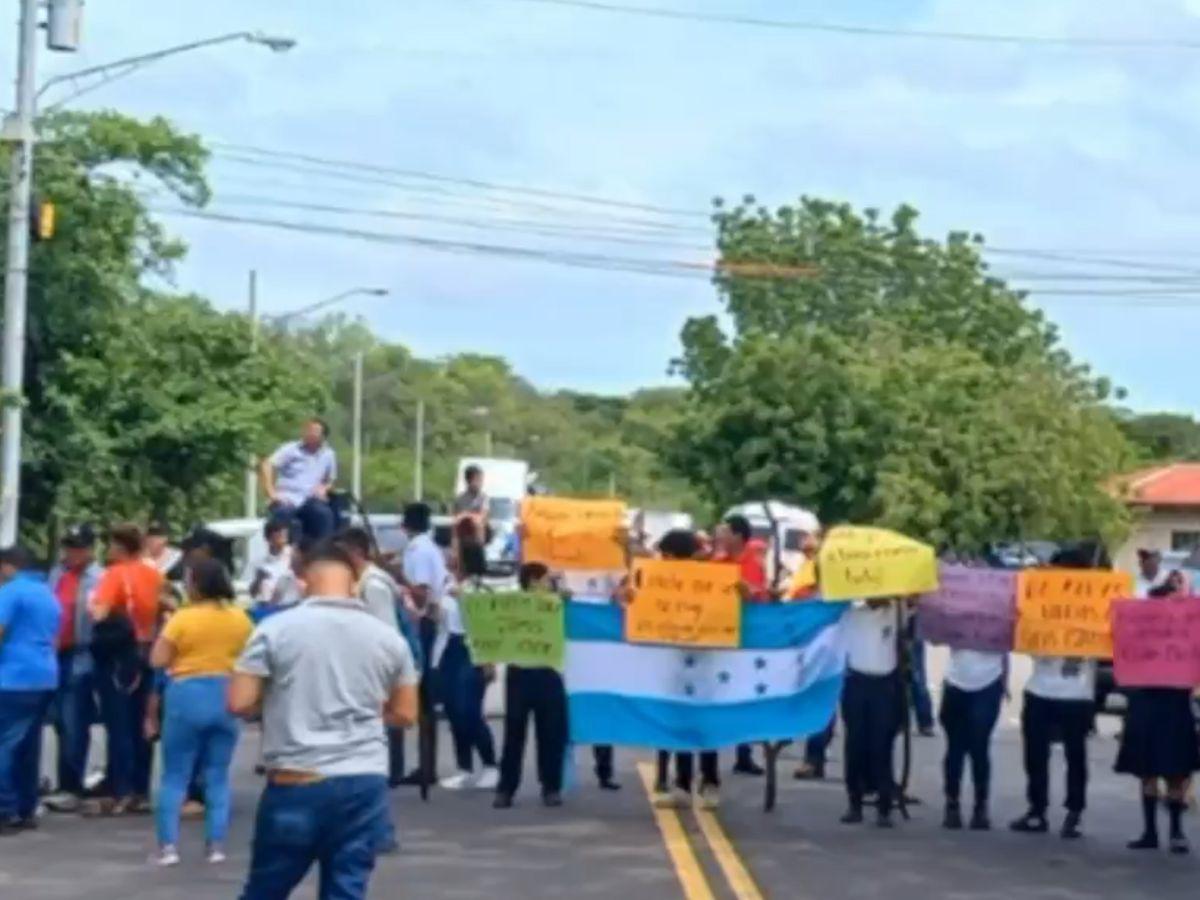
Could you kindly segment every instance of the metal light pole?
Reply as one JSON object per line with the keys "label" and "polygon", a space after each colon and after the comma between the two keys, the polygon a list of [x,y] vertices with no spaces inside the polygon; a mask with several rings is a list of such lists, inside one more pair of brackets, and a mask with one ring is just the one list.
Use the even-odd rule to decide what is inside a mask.
{"label": "metal light pole", "polygon": [[[276,52],[286,51],[296,44],[291,39],[264,35],[256,32],[239,32],[161,50],[51,78],[35,91],[36,46],[39,0],[21,0],[16,101],[15,111],[4,123],[3,138],[14,143],[11,162],[9,218],[8,223],[0,392],[3,415],[0,422],[0,545],[11,545],[17,538],[19,515],[22,423],[29,242],[29,213],[33,182],[35,123],[38,98],[56,84],[96,76],[104,83],[162,58],[238,39],[262,45]],[[75,0],[50,0],[50,47],[72,50],[79,23],[80,4]]]}
{"label": "metal light pole", "polygon": [[425,418],[425,403],[423,399],[417,400],[414,458],[414,501],[419,502],[423,499],[423,465]]}
{"label": "metal light pole", "polygon": [[0,421],[0,545],[9,546],[16,542],[18,523],[22,425],[23,388],[29,236],[29,219],[33,171],[34,123],[36,100],[34,87],[36,52],[38,0],[21,0],[15,112],[5,124],[5,137],[14,141],[10,172],[10,202],[6,254],[2,374],[0,378],[0,401],[4,406]]}
{"label": "metal light pole", "polygon": [[[255,454],[251,453],[248,458],[245,476],[245,503],[244,507],[245,517],[251,519],[257,518],[258,483],[256,468],[257,460]],[[251,336],[251,354],[256,356],[258,347],[259,323],[257,312],[257,270],[251,270],[249,274],[248,295],[248,312],[250,320]]]}
{"label": "metal light pole", "polygon": [[363,374],[365,354],[360,351],[355,355],[354,366],[353,396],[352,453],[352,493],[358,502],[362,504],[362,480],[363,462],[362,458],[363,424]]}

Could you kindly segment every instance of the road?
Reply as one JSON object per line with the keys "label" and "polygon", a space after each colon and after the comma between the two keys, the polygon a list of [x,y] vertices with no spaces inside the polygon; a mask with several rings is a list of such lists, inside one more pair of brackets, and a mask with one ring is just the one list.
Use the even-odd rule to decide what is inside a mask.
{"label": "road", "polygon": [[[1200,862],[1159,854],[1135,855],[1123,847],[1140,825],[1133,781],[1110,772],[1116,745],[1111,722],[1091,744],[1093,775],[1085,840],[1070,845],[1053,836],[1027,838],[999,829],[990,834],[946,833],[940,829],[939,782],[940,739],[914,739],[913,793],[926,803],[913,808],[913,819],[890,832],[837,824],[844,800],[839,783],[798,784],[789,777],[795,760],[785,758],[779,808],[770,815],[761,811],[762,781],[729,777],[724,787],[722,810],[703,822],[692,811],[654,815],[637,771],[650,757],[632,750],[617,750],[623,791],[602,794],[589,776],[590,753],[578,752],[578,782],[563,810],[545,810],[538,804],[530,775],[513,811],[492,811],[489,795],[436,792],[425,805],[408,789],[393,793],[393,810],[400,829],[402,853],[382,860],[373,882],[372,898],[429,897],[492,900],[499,898],[615,898],[633,900],[732,898],[958,900],[1123,898],[1194,898]],[[214,869],[199,862],[202,838],[198,823],[185,824],[184,866],[162,872],[145,863],[153,846],[150,819],[94,821],[51,815],[37,833],[0,840],[0,896],[6,900],[64,900],[84,896],[91,900],[214,900],[235,897],[247,864],[253,807],[259,784],[252,771],[254,738],[244,740],[236,765],[235,815],[229,864]],[[1023,811],[1019,740],[1009,709],[996,740],[994,817],[1000,825]],[[1192,815],[1188,826],[1200,844],[1200,822]],[[839,748],[835,746],[831,775],[840,774]],[[311,886],[296,895],[313,897]]]}

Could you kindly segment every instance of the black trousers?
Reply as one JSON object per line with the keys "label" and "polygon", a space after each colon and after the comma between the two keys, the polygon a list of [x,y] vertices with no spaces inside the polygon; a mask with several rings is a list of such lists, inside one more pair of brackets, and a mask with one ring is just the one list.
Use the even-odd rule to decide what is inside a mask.
{"label": "black trousers", "polygon": [[[694,754],[689,752],[676,752],[675,756],[676,787],[687,793],[691,792],[694,779]],[[719,754],[715,751],[704,751],[699,753],[700,762],[701,786],[710,786],[719,787],[720,782],[719,769]],[[669,751],[657,751],[657,773],[656,786],[665,788],[669,781],[669,770],[671,754]]]}
{"label": "black trousers", "polygon": [[984,688],[974,691],[966,691],[947,683],[944,688],[939,718],[946,733],[946,750],[943,765],[945,797],[950,801],[959,802],[966,759],[970,759],[976,807],[985,808],[989,800],[991,768],[990,757],[990,741],[999,715],[1003,693],[1004,682],[1001,678]]}
{"label": "black trousers", "polygon": [[868,675],[851,670],[847,673],[842,699],[842,714],[845,736],[845,772],[847,789],[851,805],[860,805],[864,795],[871,787],[878,792],[878,807],[881,812],[890,811],[896,798],[893,768],[893,747],[900,728],[901,684],[897,673],[882,675]]}
{"label": "black trousers", "polygon": [[1086,807],[1088,768],[1086,743],[1094,711],[1094,702],[1090,700],[1061,700],[1044,698],[1025,692],[1022,716],[1022,730],[1025,768],[1027,776],[1027,795],[1030,811],[1044,815],[1049,805],[1049,761],[1051,745],[1055,740],[1062,740],[1067,768],[1065,808],[1071,812],[1082,813]]}
{"label": "black trousers", "polygon": [[614,764],[614,749],[612,745],[593,745],[593,753],[596,777],[601,783],[613,780],[615,771]]}
{"label": "black trousers", "polygon": [[549,668],[526,668],[510,665],[507,670],[505,693],[506,706],[502,755],[501,754],[499,793],[513,795],[520,786],[529,720],[532,715],[534,723],[538,774],[543,793],[561,793],[568,733],[566,697],[564,683],[558,672]]}
{"label": "black trousers", "polygon": [[401,728],[386,727],[389,763],[389,787],[396,787],[400,785],[405,775],[405,729]]}
{"label": "black trousers", "polygon": [[834,738],[837,719],[836,712],[827,727],[822,731],[808,737],[805,744],[804,759],[807,764],[816,770],[823,770],[826,763],[827,748]]}

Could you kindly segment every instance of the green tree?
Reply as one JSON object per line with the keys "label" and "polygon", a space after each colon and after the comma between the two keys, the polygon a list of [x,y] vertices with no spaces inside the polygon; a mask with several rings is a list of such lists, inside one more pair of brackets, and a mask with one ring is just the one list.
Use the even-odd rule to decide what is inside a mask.
{"label": "green tree", "polygon": [[[723,271],[717,279],[732,328],[728,335],[714,316],[687,322],[678,369],[690,382],[686,412],[677,428],[671,459],[716,505],[771,496],[810,506],[827,522],[881,523],[932,541],[966,548],[1020,534],[1054,537],[1117,536],[1124,525],[1122,508],[1103,491],[1103,482],[1130,462],[1130,449],[1102,404],[1110,388],[1061,350],[1054,327],[985,269],[976,239],[954,233],[943,244],[917,235],[914,210],[903,206],[886,222],[871,210],[861,216],[846,206],[807,199],[773,213],[747,204],[715,214]],[[749,277],[741,272],[762,271],[763,264],[776,267],[776,277]]]}
{"label": "green tree", "polygon": [[1132,443],[1136,445],[1142,455],[1147,461],[1200,460],[1200,423],[1190,416],[1168,413],[1135,414],[1127,411],[1117,411],[1117,417],[1121,430]]}

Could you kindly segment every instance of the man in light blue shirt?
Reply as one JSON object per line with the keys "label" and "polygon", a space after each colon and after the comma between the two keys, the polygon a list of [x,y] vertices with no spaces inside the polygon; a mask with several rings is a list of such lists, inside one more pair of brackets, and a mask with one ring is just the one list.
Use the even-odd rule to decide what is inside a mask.
{"label": "man in light blue shirt", "polygon": [[312,540],[321,540],[332,535],[337,524],[330,502],[330,490],[337,476],[336,454],[327,441],[327,430],[323,421],[314,418],[306,422],[300,440],[284,444],[262,463],[260,474],[263,488],[269,499],[271,518],[292,524],[292,536],[295,540],[301,535]]}
{"label": "man in light blue shirt", "polygon": [[35,814],[38,796],[43,721],[57,688],[59,673],[55,647],[60,625],[61,613],[58,601],[46,585],[32,570],[32,557],[22,548],[12,547],[0,551],[0,722],[0,837],[36,828]]}

